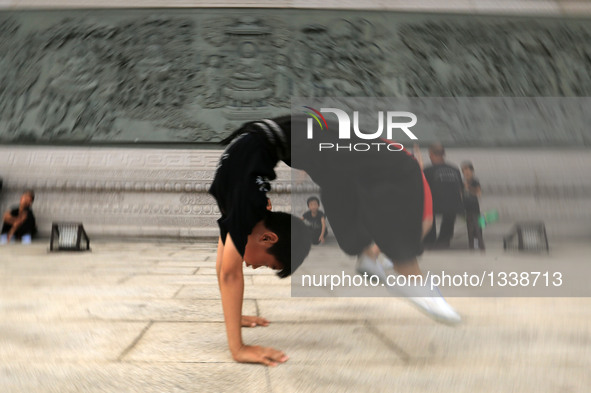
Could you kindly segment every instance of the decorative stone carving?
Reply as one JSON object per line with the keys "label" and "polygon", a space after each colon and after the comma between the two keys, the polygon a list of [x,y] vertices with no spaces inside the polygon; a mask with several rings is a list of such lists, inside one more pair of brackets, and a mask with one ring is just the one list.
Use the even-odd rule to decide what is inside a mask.
{"label": "decorative stone carving", "polygon": [[[451,96],[591,96],[591,23],[586,20],[514,19],[487,17],[407,14],[354,11],[333,12],[318,10],[237,10],[196,9],[164,10],[104,10],[97,14],[73,10],[0,12],[0,142],[83,143],[216,143],[244,121],[288,113],[292,96],[310,98],[332,96],[358,97]],[[565,130],[564,144],[589,144],[589,139]],[[459,134],[448,137],[450,143],[477,143],[478,139]],[[508,143],[504,135],[487,137],[485,144]],[[536,145],[545,143],[544,135],[516,142]]]}

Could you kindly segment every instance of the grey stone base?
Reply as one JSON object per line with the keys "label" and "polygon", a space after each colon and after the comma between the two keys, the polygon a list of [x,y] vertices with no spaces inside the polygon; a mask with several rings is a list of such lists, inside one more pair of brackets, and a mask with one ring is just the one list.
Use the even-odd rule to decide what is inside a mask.
{"label": "grey stone base", "polygon": [[[48,235],[53,221],[82,221],[89,235],[136,237],[140,236],[185,238],[216,236],[219,212],[214,201],[207,193],[221,150],[211,150],[124,148],[37,147],[4,147],[0,148],[0,175],[4,180],[4,188],[0,194],[0,209],[4,211],[17,202],[24,189],[33,188],[37,195],[34,206],[41,235]],[[488,234],[503,232],[518,220],[545,220],[550,236],[591,237],[591,155],[587,149],[447,149],[448,161],[457,164],[466,159],[472,160],[483,187],[482,210],[498,209],[500,216],[500,222],[487,228]],[[282,163],[277,169],[278,179],[270,196],[275,210],[291,211],[291,196],[290,169]],[[294,194],[294,212],[299,215],[306,210],[305,198],[315,191],[305,191]],[[458,232],[464,230],[460,219],[457,225]],[[424,161],[430,162],[423,151]]]}

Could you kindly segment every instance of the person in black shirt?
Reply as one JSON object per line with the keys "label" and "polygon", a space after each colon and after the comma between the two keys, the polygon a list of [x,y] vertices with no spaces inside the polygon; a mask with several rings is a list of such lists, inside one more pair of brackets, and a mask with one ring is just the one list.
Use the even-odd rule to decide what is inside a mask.
{"label": "person in black shirt", "polygon": [[[260,363],[271,366],[287,360],[287,356],[281,351],[267,347],[245,345],[242,340],[241,327],[267,326],[269,322],[265,318],[242,315],[242,308],[244,285],[242,262],[255,269],[263,265],[279,271],[278,276],[282,278],[289,276],[303,261],[310,249],[310,236],[308,228],[301,220],[288,214],[269,210],[270,202],[266,195],[270,190],[270,182],[276,178],[274,168],[280,159],[289,162],[289,137],[274,121],[264,120],[245,124],[222,143],[228,144],[220,159],[209,193],[216,199],[221,215],[217,222],[220,230],[216,263],[216,269],[221,296],[229,348],[234,359],[239,362]],[[292,242],[292,236],[301,242]]]}
{"label": "person in black shirt", "polygon": [[[432,192],[434,216],[431,230],[425,238],[425,243],[438,248],[449,248],[454,231],[456,215],[463,213],[462,195],[463,187],[461,175],[458,168],[445,162],[445,152],[444,147],[439,143],[429,146],[429,155],[432,165],[424,169],[424,173]],[[439,214],[442,218],[439,235],[437,238],[435,216]]]}
{"label": "person in black shirt", "polygon": [[319,209],[320,202],[318,198],[314,196],[310,196],[307,201],[308,211],[304,213],[302,217],[304,221],[309,227],[312,233],[312,244],[317,245],[324,242],[328,232],[326,225],[326,220],[324,212]]}
{"label": "person in black shirt", "polygon": [[483,251],[485,250],[482,229],[479,223],[480,212],[479,199],[481,195],[481,188],[480,183],[474,175],[474,168],[471,162],[466,161],[461,164],[461,169],[464,176],[464,190],[463,199],[466,215],[466,220],[468,236],[469,249],[474,249],[476,237],[478,248]]}
{"label": "person in black shirt", "polygon": [[35,196],[33,190],[28,190],[23,193],[20,199],[20,204],[18,206],[6,211],[3,216],[3,223],[1,231],[2,235],[6,235],[6,241],[9,242],[13,237],[20,240],[24,235],[34,236],[37,231],[35,218],[32,210],[32,206]]}
{"label": "person in black shirt", "polygon": [[[244,283],[242,262],[254,268],[265,266],[278,270],[280,278],[289,276],[304,260],[310,249],[311,237],[310,232],[302,220],[285,213],[278,213],[267,210],[268,201],[266,195],[275,176],[274,167],[281,160],[294,168],[305,171],[321,189],[321,198],[339,247],[347,254],[358,256],[358,261],[371,259],[375,265],[378,256],[372,254],[377,248],[393,261],[395,270],[402,275],[422,275],[416,257],[422,253],[424,193],[423,176],[415,158],[405,151],[391,151],[385,147],[372,153],[360,154],[354,151],[334,152],[319,151],[318,143],[339,143],[336,133],[339,125],[328,122],[329,126],[313,140],[306,138],[307,117],[282,116],[274,119],[265,119],[245,124],[222,142],[228,145],[222,155],[209,192],[216,200],[221,213],[218,223],[220,231],[216,263],[216,269],[221,295],[229,349],[235,361],[257,363],[271,366],[287,361],[287,356],[281,351],[267,347],[245,345],[242,340],[241,327],[267,326],[269,322],[263,318],[242,315]],[[460,317],[439,294],[430,293],[409,299],[435,319],[448,323],[459,323]],[[430,302],[420,302],[425,296],[434,296]],[[351,142],[364,142],[360,138],[352,137]],[[292,151],[303,153],[298,158]]]}

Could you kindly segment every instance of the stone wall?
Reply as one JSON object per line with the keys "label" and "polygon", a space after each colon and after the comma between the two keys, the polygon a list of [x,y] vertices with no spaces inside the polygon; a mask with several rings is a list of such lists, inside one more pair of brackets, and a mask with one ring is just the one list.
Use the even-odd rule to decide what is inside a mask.
{"label": "stone wall", "polygon": [[[0,142],[23,144],[214,144],[245,121],[289,113],[291,97],[476,97],[507,96],[582,97],[591,96],[591,19],[568,19],[539,18],[417,14],[405,14],[392,12],[274,9],[107,10],[1,11],[0,17]],[[446,144],[460,146],[467,138],[459,134]],[[530,145],[544,145],[544,138],[527,137]],[[582,138],[574,137],[565,145],[579,146]]]}
{"label": "stone wall", "polygon": [[269,7],[274,8],[327,9],[389,10],[407,12],[453,12],[458,13],[481,14],[523,15],[572,15],[591,14],[591,4],[586,0],[448,0],[444,1],[434,0],[365,0],[361,1],[347,0],[249,0],[243,1],[221,0],[216,1],[206,0],[128,0],[124,1],[110,0],[0,0],[0,8],[19,9],[36,8],[117,8],[176,7],[180,8],[197,7],[232,8],[236,7],[249,8]]}
{"label": "stone wall", "polygon": [[[32,148],[0,147],[0,174],[4,179],[4,188],[0,200],[2,211],[16,203],[23,190],[33,188],[37,195],[34,207],[42,234],[49,234],[51,221],[80,221],[84,223],[89,233],[95,235],[160,236],[180,237],[213,236],[216,232],[216,220],[220,215],[213,199],[207,193],[221,151],[186,150],[170,149],[91,148],[73,147],[68,148],[40,147]],[[277,170],[281,177],[273,197],[276,209],[289,210],[289,169],[285,166]]]}
{"label": "stone wall", "polygon": [[[127,148],[38,147],[34,148],[0,147],[0,176],[4,177],[5,187],[0,196],[0,208],[3,212],[8,206],[18,203],[18,198],[23,189],[32,188],[38,193],[34,206],[42,234],[49,234],[51,221],[82,221],[91,236],[104,235],[184,237],[213,236],[217,234],[216,220],[219,213],[212,198],[206,194],[219,156],[220,150],[139,149]],[[472,160],[483,187],[482,209],[499,209],[501,222],[487,229],[489,236],[504,233],[515,221],[538,219],[546,221],[550,235],[589,238],[591,234],[591,178],[588,173],[591,166],[591,154],[584,149],[461,149],[448,149],[447,154],[449,161],[457,164],[466,159]],[[276,210],[287,211],[291,209],[291,178],[289,168],[282,164],[277,170],[279,178],[270,197]],[[294,211],[301,214],[305,208],[305,197],[314,191],[294,193]],[[458,232],[465,231],[462,224],[458,224]]]}
{"label": "stone wall", "polygon": [[[42,6],[41,2],[3,1],[0,13],[0,161],[0,174],[6,182],[0,197],[1,210],[17,202],[21,191],[33,187],[38,194],[35,207],[42,233],[48,234],[51,221],[83,221],[91,236],[108,235],[192,237],[216,235],[216,208],[206,191],[220,153],[216,142],[244,121],[289,112],[291,96],[516,96],[576,97],[591,96],[591,21],[584,18],[551,18],[583,3],[546,1],[504,2],[438,2],[434,10],[465,12],[470,7],[504,3],[505,7],[488,13],[513,16],[399,13],[393,2],[362,3],[370,10],[301,10],[303,2],[272,3],[289,9],[89,10],[25,11],[21,8]],[[472,159],[483,185],[483,208],[499,208],[502,222],[488,231],[505,231],[511,223],[523,219],[546,219],[551,235],[591,235],[590,132],[561,128],[560,148],[548,149],[546,134],[533,132],[522,141],[504,141],[504,146],[486,150],[481,147],[499,142],[494,134],[479,139],[460,134],[446,140],[450,162]],[[279,168],[280,181],[271,196],[276,209],[289,211],[291,198],[288,167]],[[82,6],[92,3],[53,3],[49,6]],[[355,8],[352,2],[343,2],[341,8]],[[524,17],[536,11],[546,17]],[[142,3],[156,8],[163,2]]]}

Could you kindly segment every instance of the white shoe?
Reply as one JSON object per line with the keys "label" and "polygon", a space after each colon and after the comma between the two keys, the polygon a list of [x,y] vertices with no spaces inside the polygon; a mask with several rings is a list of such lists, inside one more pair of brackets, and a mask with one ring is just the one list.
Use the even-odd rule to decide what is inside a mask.
{"label": "white shoe", "polygon": [[0,245],[4,245],[7,244],[7,236],[6,234],[2,234],[0,237]]}
{"label": "white shoe", "polygon": [[461,321],[461,317],[447,302],[440,292],[437,286],[430,287],[431,283],[426,283],[425,285],[392,287],[387,288],[398,296],[403,296],[416,306],[419,310],[438,322],[450,325],[458,325]]}
{"label": "white shoe", "polygon": [[412,297],[407,299],[420,309],[419,310],[423,312],[434,320],[438,322],[450,325],[458,325],[461,321],[461,317],[447,302],[442,296],[436,296],[432,297]]}
{"label": "white shoe", "polygon": [[378,262],[381,263],[382,266],[384,270],[389,269],[394,269],[394,263],[386,256],[384,254],[380,253],[380,254],[378,257]]}
{"label": "white shoe", "polygon": [[374,260],[365,254],[361,253],[358,257],[356,268],[357,272],[362,275],[366,273],[371,276],[372,275],[377,276],[383,283],[386,279],[386,275],[382,266],[378,261]]}

